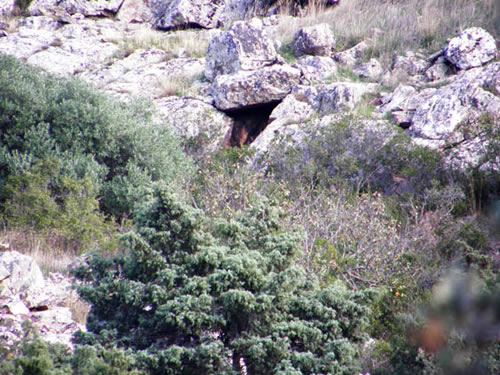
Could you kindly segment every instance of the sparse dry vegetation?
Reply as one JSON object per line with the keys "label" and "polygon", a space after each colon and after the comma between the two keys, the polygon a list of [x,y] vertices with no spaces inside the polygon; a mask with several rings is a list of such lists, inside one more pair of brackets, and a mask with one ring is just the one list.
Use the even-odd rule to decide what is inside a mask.
{"label": "sparse dry vegetation", "polygon": [[338,6],[322,11],[311,6],[307,12],[300,18],[283,16],[273,35],[284,43],[289,43],[299,28],[324,22],[330,25],[337,39],[337,50],[344,50],[363,40],[371,39],[372,45],[367,57],[378,57],[385,66],[390,65],[394,53],[403,53],[407,50],[416,51],[422,49],[426,52],[431,53],[436,51],[443,47],[445,41],[467,27],[476,26],[482,27],[495,34],[495,27],[494,0],[409,0],[393,1],[349,0],[340,2]]}

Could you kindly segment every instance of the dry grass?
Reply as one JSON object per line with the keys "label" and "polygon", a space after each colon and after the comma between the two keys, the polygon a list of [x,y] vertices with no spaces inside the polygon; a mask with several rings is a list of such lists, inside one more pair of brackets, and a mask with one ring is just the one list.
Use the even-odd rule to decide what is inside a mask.
{"label": "dry grass", "polygon": [[157,85],[160,92],[159,97],[177,96],[181,97],[186,96],[190,93],[195,94],[191,89],[195,78],[181,75],[182,76],[166,76],[159,78]]}
{"label": "dry grass", "polygon": [[80,324],[86,324],[87,317],[90,310],[90,305],[81,299],[78,295],[76,291],[72,291],[72,292],[68,297],[66,301],[66,307],[70,308],[72,315],[72,319],[76,322]]}
{"label": "dry grass", "polygon": [[427,53],[433,52],[443,47],[447,39],[456,35],[463,29],[473,26],[482,27],[495,34],[495,25],[494,0],[358,0],[343,0],[337,7],[324,10],[312,7],[302,18],[283,16],[279,26],[275,29],[274,36],[283,43],[287,43],[291,41],[296,31],[302,27],[320,23],[329,23],[337,39],[337,50],[346,49],[363,40],[371,39],[373,46],[365,58],[378,57],[385,66],[390,64],[394,53],[402,53],[407,50],[417,50],[422,49]]}
{"label": "dry grass", "polygon": [[27,230],[4,230],[0,232],[0,243],[9,245],[9,249],[31,256],[37,263],[45,274],[52,272],[59,272],[66,273],[69,265],[78,253],[78,249],[69,248],[60,237],[52,234],[44,234]]}
{"label": "dry grass", "polygon": [[125,51],[125,55],[130,55],[133,51],[141,49],[150,49],[154,48],[164,50],[172,57],[190,57],[199,58],[205,56],[208,46],[208,41],[201,34],[201,32],[191,31],[179,31],[171,33],[167,33],[154,30],[149,27],[140,27],[133,34],[122,39],[113,41],[121,46],[121,48]]}

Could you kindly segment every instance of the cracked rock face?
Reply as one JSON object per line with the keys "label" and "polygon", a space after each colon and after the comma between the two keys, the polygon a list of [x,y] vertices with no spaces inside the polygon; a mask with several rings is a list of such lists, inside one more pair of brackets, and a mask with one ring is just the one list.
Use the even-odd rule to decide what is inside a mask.
{"label": "cracked rock face", "polygon": [[336,42],[328,24],[320,24],[300,29],[295,35],[293,42],[293,48],[296,56],[309,55],[327,56],[332,52],[335,47]]}
{"label": "cracked rock face", "polygon": [[496,58],[498,54],[495,39],[488,32],[481,28],[477,27],[473,27],[464,31],[458,36],[451,39],[445,51],[445,55],[446,59],[458,68],[463,70],[478,67]]}
{"label": "cracked rock face", "polygon": [[279,101],[289,94],[294,86],[298,85],[301,77],[300,70],[294,68],[286,65],[276,65],[253,71],[241,71],[235,74],[219,75],[215,80],[212,87],[212,93],[216,107],[221,110],[228,111],[270,103]]}
{"label": "cracked rock face", "polygon": [[225,7],[225,0],[174,0],[162,2],[155,10],[156,20],[154,24],[155,27],[162,30],[167,30],[184,27],[214,28],[220,26]]}
{"label": "cracked rock face", "polygon": [[208,80],[213,81],[219,75],[235,73],[239,71],[252,71],[276,64],[278,57],[273,43],[267,36],[261,21],[257,19],[253,19],[248,22],[237,22],[230,27],[227,31],[220,35],[213,38],[208,48],[206,59],[206,64],[205,75]]}

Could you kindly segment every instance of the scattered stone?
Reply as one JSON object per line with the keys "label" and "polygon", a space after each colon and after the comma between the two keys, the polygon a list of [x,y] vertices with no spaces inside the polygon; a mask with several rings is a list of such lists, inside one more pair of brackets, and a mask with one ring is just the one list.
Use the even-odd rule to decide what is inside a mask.
{"label": "scattered stone", "polygon": [[213,38],[209,45],[207,53],[206,62],[205,77],[212,82],[218,75],[235,73],[239,71],[250,71],[273,65],[278,61],[278,57],[272,41],[268,38],[261,22],[258,18],[250,21],[246,22],[241,21],[234,23],[227,31],[220,35]]}
{"label": "scattered stone", "polygon": [[304,101],[298,100],[295,95],[291,94],[286,96],[282,102],[278,106],[274,108],[269,118],[270,123],[274,121],[279,121],[283,124],[296,124],[305,122],[308,118],[314,114],[314,110],[310,104]]}
{"label": "scattered stone", "polygon": [[337,65],[331,57],[321,56],[311,56],[307,55],[299,58],[296,65],[293,66],[300,68],[302,73],[307,80],[311,82],[318,81],[323,81],[336,75],[338,70]]}
{"label": "scattered stone", "polygon": [[293,48],[294,52],[297,57],[304,55],[312,55],[329,56],[334,49],[336,42],[328,24],[320,24],[300,29],[295,35],[293,41]]}
{"label": "scattered stone", "polygon": [[373,80],[377,80],[383,73],[383,69],[380,63],[377,59],[372,58],[368,62],[362,63],[356,66],[353,70],[355,74],[362,78]]}
{"label": "scattered stone", "polygon": [[153,14],[151,5],[153,4],[153,0],[124,0],[117,14],[117,18],[122,21],[134,23],[151,23],[153,20]]}
{"label": "scattered stone", "polygon": [[407,51],[405,55],[403,56],[398,55],[393,58],[392,68],[393,74],[399,70],[404,72],[410,76],[414,76],[422,74],[428,69],[429,63],[424,56],[415,53],[411,51]]}
{"label": "scattered stone", "polygon": [[215,105],[219,110],[227,111],[280,101],[291,92],[292,88],[299,84],[301,76],[299,70],[286,65],[277,65],[254,71],[241,71],[235,74],[218,75],[212,86],[212,94],[214,98]]}
{"label": "scattered stone", "polygon": [[164,30],[169,30],[179,28],[195,27],[196,28],[214,28],[221,25],[222,18],[225,7],[225,0],[199,0],[195,1],[187,0],[160,1],[159,6],[155,7],[154,12],[155,19],[154,26],[159,29]]}
{"label": "scattered stone", "polygon": [[478,67],[496,58],[498,54],[496,43],[492,35],[483,29],[478,27],[473,27],[464,31],[458,36],[450,40],[446,49],[445,54],[447,60],[458,68],[463,70]]}
{"label": "scattered stone", "polygon": [[425,73],[426,80],[431,82],[434,81],[438,81],[444,79],[450,75],[453,71],[452,66],[446,61],[444,57],[440,57],[430,68],[428,68]]}
{"label": "scattered stone", "polygon": [[4,280],[0,284],[0,295],[6,296],[13,295],[26,291],[31,288],[42,288],[45,286],[43,275],[39,267],[34,260],[30,257],[14,251],[6,251],[4,252],[0,252],[0,280]]}
{"label": "scattered stone", "polygon": [[362,41],[353,47],[347,50],[335,53],[333,57],[335,61],[344,66],[350,67],[354,67],[360,60],[365,50],[369,49],[369,45],[366,41]]}
{"label": "scattered stone", "polygon": [[348,111],[354,109],[355,105],[359,103],[365,94],[375,93],[379,86],[373,83],[363,83],[337,82],[336,83],[311,86],[298,86],[294,88],[293,93],[298,100],[305,101],[311,105],[314,110],[323,116],[329,114],[344,111]]}

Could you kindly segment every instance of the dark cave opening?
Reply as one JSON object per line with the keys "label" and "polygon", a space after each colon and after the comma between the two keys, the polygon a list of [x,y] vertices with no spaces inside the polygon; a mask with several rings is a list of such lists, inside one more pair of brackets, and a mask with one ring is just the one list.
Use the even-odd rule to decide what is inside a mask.
{"label": "dark cave opening", "polygon": [[271,113],[274,109],[281,101],[274,101],[274,102],[247,107],[243,109],[234,110],[226,112],[227,115],[233,119],[233,124],[224,141],[225,146],[239,147],[251,144],[263,130],[267,127]]}

